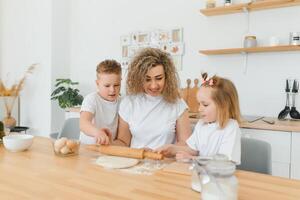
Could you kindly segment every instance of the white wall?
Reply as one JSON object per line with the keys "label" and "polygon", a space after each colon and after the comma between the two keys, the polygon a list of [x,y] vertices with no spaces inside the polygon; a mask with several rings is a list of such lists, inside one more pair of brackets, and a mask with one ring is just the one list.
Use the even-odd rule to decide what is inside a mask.
{"label": "white wall", "polygon": [[[249,54],[247,68],[244,63],[245,55],[209,56],[199,55],[198,50],[203,49],[240,47],[247,28],[247,22],[245,14],[238,14],[210,17],[205,17],[199,13],[199,9],[204,7],[204,1],[184,0],[154,0],[150,1],[132,0],[113,0],[109,1],[89,0],[0,0],[0,77],[3,78],[9,72],[12,78],[20,77],[28,65],[35,62],[40,62],[40,67],[28,79],[21,96],[21,124],[32,127],[32,133],[40,135],[47,135],[52,131],[58,130],[64,118],[64,114],[55,103],[49,101],[55,78],[71,77],[75,81],[79,81],[81,90],[84,95],[94,90],[95,70],[97,64],[101,61],[108,58],[121,59],[120,36],[135,31],[161,28],[184,27],[185,54],[183,61],[183,69],[180,74],[184,87],[186,78],[198,78],[202,70],[231,78],[238,88],[243,114],[276,116],[285,105],[284,79],[290,76],[300,78],[300,59],[299,52]],[[270,36],[279,36],[283,43],[287,43],[289,31],[300,31],[300,6],[292,7],[254,12],[250,14],[250,33],[257,35],[260,44],[265,44]],[[300,110],[300,98],[297,102]]]}
{"label": "white wall", "polygon": [[[52,56],[51,79],[51,84],[52,86],[51,91],[55,90],[54,89],[55,81],[58,78],[69,78],[70,76],[70,23],[70,19],[71,15],[70,10],[71,9],[70,4],[70,0],[52,0]],[[59,107],[57,101],[51,101],[51,132],[55,132],[59,130],[62,126],[65,119],[64,110]]]}
{"label": "white wall", "polygon": [[1,14],[1,45],[0,43],[1,54],[0,65],[2,70],[0,75],[2,79],[6,78],[7,74],[9,74],[8,78],[11,82],[19,80],[23,73],[31,63],[40,63],[39,67],[33,73],[27,80],[24,88],[21,94],[21,125],[29,126],[31,133],[38,135],[45,135],[49,134],[51,125],[49,119],[51,106],[49,97],[51,86],[51,0],[28,0],[24,1],[16,0],[0,0]]}
{"label": "white wall", "polygon": [[[134,31],[147,30],[154,28],[165,28],[180,26],[184,28],[185,54],[183,61],[183,69],[180,74],[184,87],[186,78],[198,78],[201,71],[206,71],[227,77],[233,80],[239,91],[241,107],[244,114],[271,116],[277,116],[280,110],[284,108],[285,103],[284,84],[287,77],[293,77],[300,78],[300,70],[299,66],[300,60],[299,52],[249,54],[247,67],[245,67],[245,55],[210,56],[199,55],[197,50],[204,49],[240,47],[244,36],[247,31],[247,19],[245,14],[237,14],[212,17],[206,17],[200,14],[199,10],[204,7],[204,1],[183,0],[167,0],[163,1],[157,0],[148,1],[132,0],[114,0],[108,1],[86,0],[73,0],[72,4],[71,49],[71,77],[75,80],[80,82],[82,92],[86,94],[94,90],[95,68],[98,62],[107,58],[121,59],[120,36]],[[283,8],[250,13],[250,32],[258,37],[259,44],[266,44],[270,36],[278,36],[283,43],[288,43],[289,31],[300,31],[300,6],[295,7]],[[297,103],[300,111],[300,98],[298,98]]]}

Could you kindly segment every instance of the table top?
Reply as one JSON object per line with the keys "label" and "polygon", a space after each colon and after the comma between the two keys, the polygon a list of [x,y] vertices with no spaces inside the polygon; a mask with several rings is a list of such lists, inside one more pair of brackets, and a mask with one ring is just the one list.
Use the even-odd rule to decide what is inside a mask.
{"label": "table top", "polygon": [[[108,170],[94,164],[94,159],[99,156],[99,152],[93,152],[81,145],[79,155],[67,157],[59,157],[54,155],[51,141],[49,138],[35,137],[33,144],[29,150],[22,152],[13,153],[8,151],[0,144],[0,195],[1,199],[90,199],[116,199],[120,200],[137,199],[141,200],[154,199],[199,199],[201,195],[190,188],[191,178],[188,171],[185,173],[173,173],[165,170],[161,170],[152,175],[148,175],[132,174],[115,170]],[[300,199],[300,181],[293,180],[266,175],[242,171],[237,171],[236,175],[239,181],[239,199]],[[178,164],[185,168],[186,164]]]}

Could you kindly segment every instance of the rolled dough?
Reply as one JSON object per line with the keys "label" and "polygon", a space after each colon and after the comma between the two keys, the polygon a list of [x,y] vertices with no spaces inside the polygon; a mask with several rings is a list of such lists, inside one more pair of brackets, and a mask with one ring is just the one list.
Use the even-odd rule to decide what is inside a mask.
{"label": "rolled dough", "polygon": [[113,156],[108,156],[104,155],[106,156],[101,156],[96,159],[96,164],[97,164],[105,168],[118,169],[124,168],[128,168],[136,165],[140,162],[139,161],[138,159],[130,158],[121,157]]}

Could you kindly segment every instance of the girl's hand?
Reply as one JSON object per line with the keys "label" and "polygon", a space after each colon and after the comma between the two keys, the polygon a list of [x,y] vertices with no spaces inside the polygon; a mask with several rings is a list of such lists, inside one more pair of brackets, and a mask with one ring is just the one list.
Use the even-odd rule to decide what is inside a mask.
{"label": "girl's hand", "polygon": [[160,153],[167,157],[171,157],[175,156],[176,152],[176,146],[173,144],[168,144],[166,145],[165,145],[155,150],[154,152]]}
{"label": "girl's hand", "polygon": [[100,129],[98,133],[95,136],[96,142],[97,144],[106,145],[110,144],[112,141],[112,134],[109,129],[105,128],[101,128],[103,129]]}
{"label": "girl's hand", "polygon": [[180,162],[189,162],[193,157],[192,155],[187,152],[183,151],[178,151],[176,154],[176,160]]}

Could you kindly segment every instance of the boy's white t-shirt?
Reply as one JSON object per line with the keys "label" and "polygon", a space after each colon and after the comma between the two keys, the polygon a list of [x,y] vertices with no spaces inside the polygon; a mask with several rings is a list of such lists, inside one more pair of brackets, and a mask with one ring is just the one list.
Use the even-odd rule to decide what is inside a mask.
{"label": "boy's white t-shirt", "polygon": [[[94,114],[93,124],[98,128],[108,128],[112,133],[112,138],[115,139],[117,133],[118,119],[118,110],[120,102],[120,101],[119,97],[115,102],[108,101],[102,98],[97,92],[95,92],[88,94],[84,99],[81,108],[80,112],[85,111]],[[80,141],[85,144],[95,144],[96,141],[94,137],[89,136],[81,132],[80,137]]]}
{"label": "boy's white t-shirt", "polygon": [[191,149],[198,151],[200,156],[213,156],[216,154],[225,154],[230,160],[234,161],[237,165],[240,164],[241,156],[241,132],[238,124],[236,120],[230,119],[228,123],[225,128],[221,129],[217,123],[204,123],[201,119],[197,124],[192,135],[188,138],[186,142]]}
{"label": "boy's white t-shirt", "polygon": [[134,148],[142,148],[146,147],[154,149],[166,144],[170,144],[175,142],[176,136],[175,132],[176,124],[177,119],[180,117],[187,108],[187,106],[184,100],[180,99],[174,104],[169,103],[164,100],[162,96],[155,97],[145,94],[141,94],[137,95],[130,95],[123,98],[120,106],[119,115],[124,121],[128,123],[129,127],[132,137],[130,146]]}

